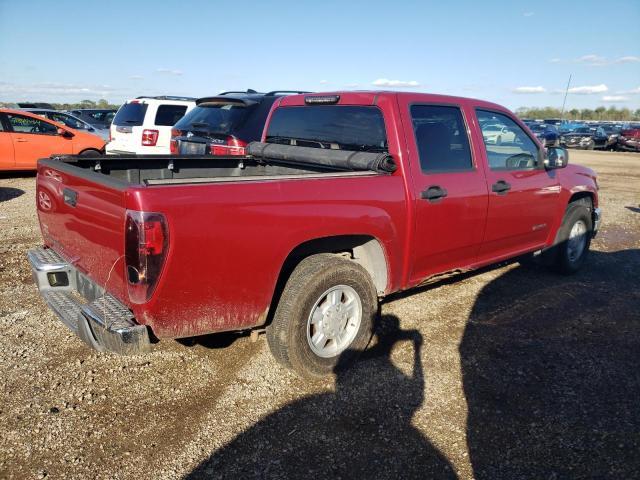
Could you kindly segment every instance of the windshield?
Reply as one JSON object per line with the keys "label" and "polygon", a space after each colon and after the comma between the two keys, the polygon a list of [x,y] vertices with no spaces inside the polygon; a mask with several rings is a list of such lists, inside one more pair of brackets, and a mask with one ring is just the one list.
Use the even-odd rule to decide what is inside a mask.
{"label": "windshield", "polygon": [[311,147],[359,151],[382,152],[387,150],[387,140],[384,122],[381,111],[377,107],[369,106],[337,106],[316,105],[300,107],[283,107],[275,110],[270,121],[266,138],[267,142]]}
{"label": "windshield", "polygon": [[148,105],[141,103],[128,103],[121,106],[114,118],[112,123],[117,126],[139,126],[143,125],[145,115]]}
{"label": "windshield", "polygon": [[248,107],[241,103],[216,103],[206,104],[199,105],[192,110],[177,123],[174,128],[181,130],[205,130],[209,133],[216,134],[233,134],[234,130],[243,122],[247,115],[253,108],[252,106]]}
{"label": "windshield", "polygon": [[590,133],[593,131],[589,128],[587,127],[583,127],[575,130],[576,133]]}

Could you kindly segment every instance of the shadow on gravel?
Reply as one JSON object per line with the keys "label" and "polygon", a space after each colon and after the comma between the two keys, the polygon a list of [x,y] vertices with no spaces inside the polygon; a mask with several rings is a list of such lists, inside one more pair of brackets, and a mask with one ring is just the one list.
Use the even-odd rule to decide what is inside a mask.
{"label": "shadow on gravel", "polygon": [[229,347],[236,341],[243,337],[248,337],[250,333],[244,332],[222,332],[218,333],[180,339],[176,339],[177,342],[186,347],[193,347],[197,345],[210,349],[221,349]]}
{"label": "shadow on gravel", "polygon": [[640,213],[640,209],[639,207],[627,206],[625,208],[635,213]]}
{"label": "shadow on gravel", "polygon": [[[351,369],[336,371],[336,392],[310,396],[289,404],[256,424],[217,451],[185,478],[191,479],[214,478],[263,478],[290,479],[319,477],[354,479],[456,478],[448,462],[422,434],[411,425],[411,417],[424,401],[424,378],[420,357],[422,338],[418,331],[400,330],[397,317],[384,315],[377,330],[377,343],[363,354],[360,361]],[[407,376],[390,362],[390,354],[395,342],[410,341],[414,347],[412,375]]]}
{"label": "shadow on gravel", "polygon": [[8,201],[18,197],[25,193],[23,190],[15,188],[9,187],[0,187],[0,202]]}
{"label": "shadow on gravel", "polygon": [[475,302],[460,347],[464,389],[468,406],[467,438],[470,458],[476,480],[513,479],[640,478],[640,296],[640,250],[634,249],[610,253],[592,252],[582,271],[574,276],[563,277],[548,273],[542,268],[515,268],[485,286]]}

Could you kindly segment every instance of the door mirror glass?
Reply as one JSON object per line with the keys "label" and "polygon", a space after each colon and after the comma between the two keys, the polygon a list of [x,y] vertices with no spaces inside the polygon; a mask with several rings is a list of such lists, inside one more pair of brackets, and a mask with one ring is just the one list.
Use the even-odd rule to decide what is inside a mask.
{"label": "door mirror glass", "polygon": [[569,158],[567,149],[560,147],[549,147],[546,149],[546,153],[544,161],[544,165],[547,170],[562,168],[566,167],[568,163]]}

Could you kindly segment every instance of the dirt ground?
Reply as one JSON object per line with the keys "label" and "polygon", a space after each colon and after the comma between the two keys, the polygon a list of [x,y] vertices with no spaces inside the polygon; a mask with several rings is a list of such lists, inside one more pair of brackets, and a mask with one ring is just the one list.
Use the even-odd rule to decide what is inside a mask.
{"label": "dirt ground", "polygon": [[163,342],[150,354],[128,358],[99,354],[88,349],[43,305],[34,286],[24,252],[40,243],[34,204],[34,176],[0,176],[0,478],[110,478],[306,478],[316,474],[336,478],[426,478],[495,479],[640,478],[640,155],[571,151],[571,161],[589,166],[598,171],[604,221],[585,268],[577,275],[562,278],[539,267],[501,266],[388,299],[383,305],[376,341],[354,368],[322,383],[310,384],[279,367],[270,356],[264,337],[252,344],[247,336],[226,334],[201,338],[193,342]]}

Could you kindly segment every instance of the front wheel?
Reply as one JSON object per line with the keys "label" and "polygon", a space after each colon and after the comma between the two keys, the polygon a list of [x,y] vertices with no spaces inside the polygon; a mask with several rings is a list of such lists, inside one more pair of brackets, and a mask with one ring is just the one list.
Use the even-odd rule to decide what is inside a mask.
{"label": "front wheel", "polygon": [[365,349],[371,337],[378,304],[376,291],[370,276],[364,268],[350,260],[334,254],[317,254],[302,260],[291,274],[278,304],[273,321],[267,328],[267,340],[272,353],[278,362],[306,378],[316,378],[325,376],[350,363]]}
{"label": "front wheel", "polygon": [[568,274],[572,274],[578,271],[583,265],[588,253],[593,232],[591,212],[591,202],[584,200],[570,203],[566,210],[564,218],[557,237],[556,245],[550,249],[543,253],[544,262],[553,269],[561,273]]}

